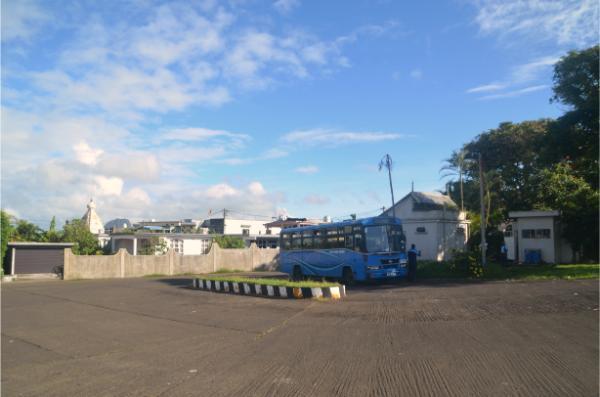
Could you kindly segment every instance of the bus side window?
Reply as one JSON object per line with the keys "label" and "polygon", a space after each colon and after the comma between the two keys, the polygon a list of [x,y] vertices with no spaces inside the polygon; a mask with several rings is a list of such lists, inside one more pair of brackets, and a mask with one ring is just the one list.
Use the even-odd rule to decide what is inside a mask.
{"label": "bus side window", "polygon": [[353,250],[354,246],[354,240],[352,232],[352,226],[345,226],[343,230],[344,231],[345,241],[345,248],[351,250]]}
{"label": "bus side window", "polygon": [[290,235],[287,233],[283,234],[282,235],[282,242],[283,250],[288,250],[291,248],[290,239]]}
{"label": "bus side window", "polygon": [[312,249],[313,247],[313,234],[311,231],[307,231],[302,234],[302,248],[305,249]]}
{"label": "bus side window", "polygon": [[323,248],[323,242],[322,235],[322,231],[317,230],[315,231],[314,232],[314,247],[315,249],[319,249]]}
{"label": "bus side window", "polygon": [[363,234],[362,227],[358,226],[353,228],[354,240],[354,250],[357,251],[365,251],[363,247],[364,243],[363,242]]}
{"label": "bus side window", "polygon": [[299,234],[293,233],[291,235],[291,246],[292,250],[302,249],[301,248],[301,239]]}

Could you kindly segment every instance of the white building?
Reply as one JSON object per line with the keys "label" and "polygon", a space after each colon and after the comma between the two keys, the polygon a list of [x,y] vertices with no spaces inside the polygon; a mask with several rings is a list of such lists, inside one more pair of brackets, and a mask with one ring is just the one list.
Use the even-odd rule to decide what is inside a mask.
{"label": "white building", "polygon": [[210,233],[229,235],[234,235],[253,236],[260,235],[279,235],[281,228],[279,227],[272,227],[266,226],[272,221],[264,220],[236,219],[225,216],[221,218],[214,218],[208,219],[203,222],[202,226],[208,229]]}
{"label": "white building", "polygon": [[93,235],[94,234],[98,239],[99,243],[102,248],[107,244],[110,239],[110,237],[105,233],[103,224],[99,216],[96,211],[96,205],[92,198],[87,205],[87,210],[81,219]]}
{"label": "white building", "polygon": [[515,211],[509,213],[510,223],[505,227],[504,238],[507,249],[507,259],[521,263],[537,263],[541,262],[552,263],[567,263],[573,261],[573,252],[570,246],[560,234],[560,220],[558,211]]}
{"label": "white building", "polygon": [[[413,243],[421,253],[420,259],[441,261],[450,259],[453,250],[463,250],[468,240],[470,221],[466,220],[466,213],[459,211],[457,206],[448,196],[437,193],[411,192],[394,205],[395,216],[401,220],[406,237],[407,250]],[[381,216],[392,216],[392,207],[383,212]]]}
{"label": "white building", "polygon": [[[165,249],[171,249],[178,253],[185,255],[199,255],[206,254],[210,248],[214,236],[204,234],[190,233],[163,233],[143,232],[143,231],[130,234],[115,234],[111,235],[111,252],[116,252],[122,248],[126,249],[131,255],[138,255],[143,247],[148,246],[157,242],[165,242]],[[160,254],[159,251],[154,253]]]}

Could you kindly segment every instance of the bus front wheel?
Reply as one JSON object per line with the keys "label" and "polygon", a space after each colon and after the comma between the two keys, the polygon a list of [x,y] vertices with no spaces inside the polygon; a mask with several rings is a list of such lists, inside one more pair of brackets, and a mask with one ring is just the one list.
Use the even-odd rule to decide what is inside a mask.
{"label": "bus front wheel", "polygon": [[300,281],[304,278],[303,277],[302,271],[300,266],[294,266],[292,275],[292,279],[295,281]]}
{"label": "bus front wheel", "polygon": [[354,282],[354,278],[353,273],[351,268],[347,267],[346,266],[343,270],[342,275],[342,281],[344,285],[352,285]]}

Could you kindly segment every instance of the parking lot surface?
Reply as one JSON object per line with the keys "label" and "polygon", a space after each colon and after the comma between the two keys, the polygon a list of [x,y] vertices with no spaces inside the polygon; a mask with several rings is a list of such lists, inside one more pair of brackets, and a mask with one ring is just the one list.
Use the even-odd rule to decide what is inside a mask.
{"label": "parking lot surface", "polygon": [[191,278],[149,278],[87,281],[14,282],[2,285],[2,396],[192,396],[368,396],[398,395],[413,396],[596,396],[598,392],[598,280],[574,281],[403,284],[349,288],[347,298],[341,301],[281,300],[212,293],[188,288]]}

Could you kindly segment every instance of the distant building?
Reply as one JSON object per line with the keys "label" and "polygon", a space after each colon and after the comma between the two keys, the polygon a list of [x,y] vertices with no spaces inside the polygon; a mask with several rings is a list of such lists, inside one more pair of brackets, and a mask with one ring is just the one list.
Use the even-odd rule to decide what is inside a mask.
{"label": "distant building", "polygon": [[155,231],[161,231],[167,233],[202,233],[203,231],[201,227],[202,221],[200,220],[187,219],[179,220],[159,220],[151,219],[153,220],[141,221],[135,224],[134,227],[138,229],[143,229]]}
{"label": "distant building", "polygon": [[[450,259],[454,250],[464,250],[469,234],[470,221],[466,220],[466,213],[459,211],[458,207],[450,197],[438,193],[416,192],[411,192],[394,204],[395,216],[401,220],[406,237],[407,249],[414,243],[421,252],[420,259],[441,261]],[[392,207],[380,214],[384,216],[392,216]]]}
{"label": "distant building", "polygon": [[126,249],[131,255],[138,255],[142,248],[159,241],[165,242],[165,249],[171,249],[176,252],[183,255],[202,255],[207,253],[212,243],[214,236],[204,234],[190,233],[176,233],[154,232],[142,230],[129,233],[119,233],[111,235],[111,252],[116,252],[122,248]]}
{"label": "distant building", "polygon": [[110,238],[105,232],[103,224],[101,219],[96,211],[96,205],[92,198],[87,205],[87,210],[81,219],[90,231],[93,234],[97,236],[100,246],[103,247],[109,242]]}
{"label": "distant building", "polygon": [[521,263],[567,263],[575,260],[571,247],[561,235],[560,211],[510,211],[509,216],[511,222],[504,227],[504,239],[507,249],[507,259]]}
{"label": "distant building", "polygon": [[229,235],[255,236],[258,235],[279,235],[281,228],[274,226],[266,226],[271,224],[267,220],[245,219],[238,219],[227,217],[225,214],[223,217],[207,219],[202,223],[202,227],[207,228],[209,233]]}
{"label": "distant building", "polygon": [[104,226],[104,229],[106,233],[110,234],[114,232],[120,231],[131,228],[132,226],[131,221],[130,223],[129,219],[123,218],[117,218],[107,222]]}
{"label": "distant building", "polygon": [[[212,234],[186,233],[167,233],[159,231],[140,230],[134,231],[129,232],[117,233],[111,235],[111,252],[116,252],[122,248],[126,249],[131,255],[138,255],[142,248],[159,241],[165,242],[165,249],[170,249],[182,255],[202,255],[208,253],[214,238],[220,236]],[[253,242],[259,248],[268,249],[275,249],[279,247],[279,235],[245,235],[237,234],[232,236],[241,238],[248,248]]]}
{"label": "distant building", "polygon": [[279,229],[279,230],[287,228],[296,227],[316,225],[324,222],[315,219],[299,218],[291,218],[287,217],[289,218],[284,218],[273,221],[269,223],[265,224],[265,227],[273,229]]}

